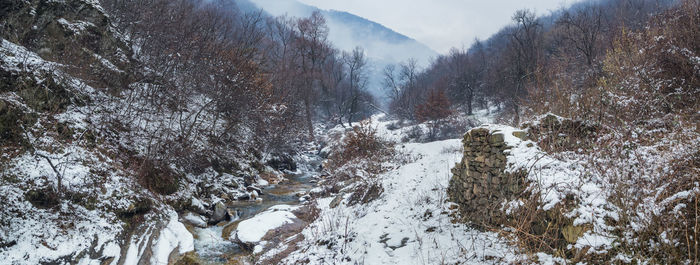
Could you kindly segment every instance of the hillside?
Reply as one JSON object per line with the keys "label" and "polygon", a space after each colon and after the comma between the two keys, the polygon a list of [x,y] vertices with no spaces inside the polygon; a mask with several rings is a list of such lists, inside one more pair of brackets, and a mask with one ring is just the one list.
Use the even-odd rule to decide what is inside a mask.
{"label": "hillside", "polygon": [[369,91],[374,95],[381,98],[386,96],[382,86],[382,71],[386,65],[402,63],[414,58],[420,66],[427,66],[432,58],[437,57],[437,53],[423,44],[409,37],[396,32],[380,24],[347,12],[332,10],[321,10],[315,7],[309,6],[294,0],[255,1],[243,0],[236,0],[237,4],[250,8],[251,5],[255,5],[272,15],[277,16],[285,15],[301,17],[309,16],[313,11],[320,11],[327,20],[329,29],[329,40],[338,48],[349,52],[356,47],[362,47],[370,60],[369,81]]}
{"label": "hillside", "polygon": [[[155,0],[151,1],[91,0],[8,0],[0,8],[0,202],[0,264],[176,264],[695,264],[699,258],[698,197],[700,186],[700,12],[698,1],[591,1],[542,17],[527,9],[515,12],[512,24],[470,48],[435,57],[426,68],[403,62],[385,72],[377,69],[378,62],[395,63],[404,60],[391,54],[428,56],[431,51],[415,41],[371,21],[342,11],[325,11],[286,0],[269,1],[277,11],[260,12],[256,4],[241,0]],[[391,90],[387,111],[376,108],[381,103],[367,83],[378,82],[379,75]],[[303,13],[301,17],[273,17],[274,12],[288,12],[292,7]]]}
{"label": "hillside", "polygon": [[[0,78],[1,173],[0,198],[8,204],[0,210],[0,259],[7,264],[73,263],[90,264],[161,264],[193,250],[193,236],[178,219],[178,213],[193,212],[206,224],[232,218],[222,204],[234,200],[255,197],[258,185],[283,179],[281,172],[265,164],[275,165],[279,160],[255,142],[251,120],[232,120],[223,109],[209,107],[231,99],[223,92],[215,101],[211,90],[174,95],[177,87],[190,87],[184,82],[168,76],[145,47],[136,44],[135,31],[127,34],[116,26],[101,4],[93,1],[10,1],[2,13]],[[245,85],[245,78],[240,71],[236,84]],[[251,99],[246,107],[255,107]],[[285,167],[295,167],[292,160]],[[168,67],[175,66],[170,58]]]}

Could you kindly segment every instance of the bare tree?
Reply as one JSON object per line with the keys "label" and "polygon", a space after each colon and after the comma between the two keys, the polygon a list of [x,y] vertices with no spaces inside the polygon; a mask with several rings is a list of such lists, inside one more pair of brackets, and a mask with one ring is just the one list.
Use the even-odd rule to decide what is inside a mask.
{"label": "bare tree", "polygon": [[447,59],[449,67],[450,77],[449,88],[452,92],[452,97],[461,101],[466,105],[467,111],[467,115],[472,115],[473,111],[473,103],[477,95],[483,88],[483,76],[485,69],[485,57],[482,49],[473,49],[472,53],[453,49]]}
{"label": "bare tree", "polygon": [[299,87],[299,93],[303,102],[304,106],[306,124],[310,139],[314,140],[314,135],[312,119],[314,101],[317,93],[315,87],[320,79],[320,74],[323,63],[329,56],[331,48],[328,39],[328,29],[325,18],[319,11],[315,11],[309,18],[303,18],[298,20],[296,26],[299,36],[297,39],[297,52],[299,52],[301,75],[301,83]]}
{"label": "bare tree", "polygon": [[531,10],[518,10],[514,15],[512,19],[517,24],[510,34],[510,48],[507,54],[508,61],[512,66],[510,67],[511,71],[510,75],[512,79],[512,86],[508,89],[504,95],[508,98],[508,102],[513,109],[514,121],[517,125],[520,121],[520,99],[527,94],[525,88],[534,78],[534,73],[538,65],[539,59],[541,55],[540,50],[542,47],[541,43],[542,27],[535,15]]}
{"label": "bare tree", "polygon": [[596,4],[590,4],[573,12],[567,11],[557,20],[557,25],[563,28],[562,38],[573,46],[578,52],[584,56],[587,64],[592,67],[595,58],[599,52],[599,42],[603,29],[603,20],[604,18],[602,8]]}
{"label": "bare tree", "polygon": [[414,108],[420,100],[415,93],[421,94],[425,92],[419,90],[418,85],[419,70],[415,59],[409,59],[407,62],[399,64],[397,69],[393,65],[385,67],[383,85],[390,95],[391,99],[390,108],[392,112],[396,114],[401,118],[414,118]]}
{"label": "bare tree", "polygon": [[368,79],[366,72],[367,60],[364,54],[364,50],[357,46],[351,53],[345,52],[344,51],[342,59],[347,69],[348,91],[349,97],[347,102],[342,105],[346,105],[348,126],[352,126],[353,117],[358,110],[362,93],[366,87]]}

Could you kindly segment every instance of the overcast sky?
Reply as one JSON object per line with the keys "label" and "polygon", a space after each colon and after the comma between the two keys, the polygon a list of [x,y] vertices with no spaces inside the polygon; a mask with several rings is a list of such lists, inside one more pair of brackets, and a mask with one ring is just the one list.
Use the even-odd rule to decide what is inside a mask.
{"label": "overcast sky", "polygon": [[332,9],[349,12],[382,24],[400,33],[415,39],[427,45],[439,53],[447,53],[451,47],[458,47],[469,46],[475,38],[485,39],[510,22],[512,14],[518,9],[529,8],[535,11],[539,15],[548,14],[552,11],[569,5],[580,0],[298,0],[304,3],[324,9]]}

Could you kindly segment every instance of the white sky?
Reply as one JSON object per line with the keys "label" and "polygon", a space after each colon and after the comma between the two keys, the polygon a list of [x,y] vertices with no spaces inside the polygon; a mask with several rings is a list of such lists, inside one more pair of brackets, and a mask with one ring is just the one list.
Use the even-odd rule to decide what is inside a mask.
{"label": "white sky", "polygon": [[298,0],[304,3],[324,9],[333,9],[352,13],[379,23],[400,33],[415,39],[427,45],[439,53],[447,53],[452,46],[460,48],[469,46],[475,38],[486,39],[504,26],[510,23],[512,14],[518,9],[529,8],[535,11],[539,16],[570,5],[581,0]]}

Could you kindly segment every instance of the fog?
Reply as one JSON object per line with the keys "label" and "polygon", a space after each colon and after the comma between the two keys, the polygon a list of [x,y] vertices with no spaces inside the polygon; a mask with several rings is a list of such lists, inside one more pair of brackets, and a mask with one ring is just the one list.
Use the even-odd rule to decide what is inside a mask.
{"label": "fog", "polygon": [[[384,91],[381,86],[382,70],[387,64],[396,64],[413,59],[417,61],[419,66],[426,67],[432,59],[438,55],[434,50],[408,37],[399,34],[374,22],[344,12],[331,10],[321,10],[326,18],[329,29],[329,39],[337,49],[349,51],[359,46],[363,48],[369,61],[368,66],[368,91],[374,95],[382,101],[386,100]],[[251,0],[257,5],[273,16],[280,16],[284,15],[296,17],[307,17],[314,11],[318,9],[293,0]]]}

